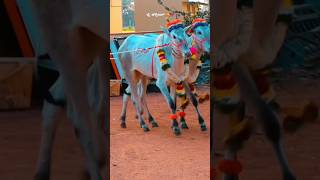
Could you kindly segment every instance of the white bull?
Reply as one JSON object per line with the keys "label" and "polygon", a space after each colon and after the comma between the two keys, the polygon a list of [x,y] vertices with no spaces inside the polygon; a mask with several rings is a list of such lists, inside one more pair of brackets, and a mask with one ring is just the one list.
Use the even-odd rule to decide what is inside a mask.
{"label": "white bull", "polygon": [[[167,29],[162,29],[165,33],[158,36],[156,41],[154,37],[146,36],[136,36],[138,35],[129,36],[123,43],[119,49],[119,52],[123,52],[135,50],[141,48],[146,48],[159,46],[163,46],[160,49],[164,49],[166,58],[169,64],[172,68],[172,73],[162,68],[164,67],[156,53],[159,48],[155,48],[145,53],[138,52],[122,53],[119,56],[125,74],[125,78],[128,82],[132,98],[137,110],[138,117],[141,125],[145,131],[149,130],[142,117],[142,109],[138,107],[146,106],[145,97],[147,83],[149,78],[153,78],[157,79],[156,84],[164,96],[171,109],[172,114],[171,116],[173,121],[172,126],[174,133],[178,136],[181,132],[177,122],[176,111],[176,104],[174,100],[175,97],[170,96],[167,85],[175,87],[177,83],[184,81],[188,75],[188,71],[184,70],[187,66],[185,64],[184,55],[189,56],[191,55],[186,42],[186,29],[178,28],[169,32]],[[126,106],[128,101],[126,95],[124,99],[122,115],[121,117],[122,121],[122,127],[125,127],[125,118]],[[157,125],[148,110],[149,117],[149,121],[151,121],[154,127]],[[184,83],[187,94],[193,96],[187,84]],[[139,80],[142,84],[140,86],[140,98],[138,98],[138,86]],[[206,127],[202,117],[201,126],[204,131]],[[164,46],[166,44],[170,46]]]}
{"label": "white bull", "polygon": [[[186,77],[186,82],[191,86],[196,80],[199,74],[201,66],[200,56],[205,53],[209,53],[210,49],[210,27],[204,20],[200,22],[192,24],[193,25],[188,26],[187,31],[192,30],[191,36],[187,37],[187,42],[189,43],[189,47],[193,47],[195,50],[194,55],[194,59],[190,60],[190,65],[189,74],[187,78]],[[139,86],[140,93],[139,96],[147,111],[148,119],[150,123],[151,123],[153,127],[158,127],[157,123],[151,114],[147,106],[146,99],[146,90],[149,79],[148,77],[143,77],[141,81],[141,86]],[[129,85],[124,92],[123,98],[123,102],[121,116],[121,127],[126,129],[126,122],[125,124],[127,104],[129,99],[129,97],[131,90]],[[185,129],[188,128],[184,116],[180,115],[183,113],[179,113],[180,117],[181,127]],[[175,90],[175,85],[170,84],[170,90],[171,96],[176,103]],[[155,34],[147,34],[144,36],[139,36],[143,41],[146,35],[148,38],[146,39],[152,38],[156,39],[158,36]],[[193,103],[197,109],[198,103],[193,96]],[[197,111],[200,122],[202,117],[198,110]],[[184,111],[183,107],[181,110]]]}
{"label": "white bull", "polygon": [[[59,71],[61,76],[56,85],[50,90],[54,90],[61,82],[64,88],[60,95],[65,93],[67,102],[68,115],[72,122],[81,145],[86,157],[86,162],[88,173],[88,178],[96,180],[102,180],[103,174],[107,174],[106,161],[106,143],[102,125],[105,118],[106,102],[106,94],[109,90],[105,87],[106,83],[106,64],[102,59],[96,60],[105,52],[107,42],[106,9],[107,3],[103,0],[59,0],[55,1],[47,0],[32,0],[33,8],[39,23],[44,43],[49,54],[55,62]],[[52,146],[57,124],[59,117],[57,112],[57,108],[45,102],[43,113],[44,118],[43,125],[43,133],[41,143],[40,153],[35,178],[37,180],[50,179],[50,170]],[[98,73],[88,84],[87,77],[87,73],[90,66],[95,63],[98,64],[95,71]],[[95,99],[89,96],[88,88],[96,83],[98,88],[95,92]],[[53,97],[59,99],[59,93],[55,90]]]}

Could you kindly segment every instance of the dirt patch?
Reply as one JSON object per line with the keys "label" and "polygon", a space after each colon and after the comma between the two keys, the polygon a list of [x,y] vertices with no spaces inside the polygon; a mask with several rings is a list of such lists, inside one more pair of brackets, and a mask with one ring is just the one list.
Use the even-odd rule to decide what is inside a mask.
{"label": "dirt patch", "polygon": [[[189,130],[183,130],[181,136],[177,137],[174,135],[170,127],[171,123],[168,117],[170,112],[163,96],[159,93],[152,93],[148,95],[147,99],[150,110],[160,127],[156,128],[151,128],[151,131],[146,133],[139,127],[139,123],[135,118],[135,112],[131,101],[129,103],[127,117],[127,129],[120,128],[120,116],[122,101],[122,97],[117,97],[111,98],[111,173],[111,180],[143,180],[147,179],[158,180],[168,179],[173,180],[210,180],[210,174],[209,172],[210,164],[209,160],[210,156],[210,138],[209,130],[201,133],[196,114],[191,103],[187,109],[186,119],[189,127]],[[200,109],[206,121],[207,127],[210,127],[209,117],[210,109],[209,101],[200,105]]]}

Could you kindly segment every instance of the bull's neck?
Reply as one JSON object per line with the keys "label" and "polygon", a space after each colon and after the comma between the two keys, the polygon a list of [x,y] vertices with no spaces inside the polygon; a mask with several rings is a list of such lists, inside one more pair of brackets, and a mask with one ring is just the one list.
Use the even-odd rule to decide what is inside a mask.
{"label": "bull's neck", "polygon": [[162,37],[162,44],[169,44],[169,46],[166,46],[165,49],[167,49],[172,55],[174,59],[174,61],[175,61],[179,59],[183,59],[183,54],[181,48],[177,47],[169,36],[165,34],[163,34]]}
{"label": "bull's neck", "polygon": [[174,72],[178,74],[182,73],[183,72],[184,62],[184,58],[182,52],[182,50],[172,44],[174,42],[172,42],[170,37],[167,36],[169,35],[163,34],[162,33],[162,38],[160,35],[159,40],[163,41],[160,43],[163,44],[169,44],[169,46],[164,47],[165,50],[168,54],[169,52],[168,57],[170,56],[170,58],[168,60],[172,67]]}

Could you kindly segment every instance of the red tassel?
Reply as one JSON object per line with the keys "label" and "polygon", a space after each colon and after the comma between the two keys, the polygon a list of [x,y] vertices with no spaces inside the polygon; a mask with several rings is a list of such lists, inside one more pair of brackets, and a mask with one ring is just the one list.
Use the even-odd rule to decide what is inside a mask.
{"label": "red tassel", "polygon": [[169,117],[171,120],[176,120],[177,119],[177,115],[175,114],[170,114]]}
{"label": "red tassel", "polygon": [[182,90],[183,88],[183,86],[181,85],[179,85],[175,88],[178,90]]}
{"label": "red tassel", "polygon": [[182,111],[178,113],[180,117],[185,117],[186,113]]}

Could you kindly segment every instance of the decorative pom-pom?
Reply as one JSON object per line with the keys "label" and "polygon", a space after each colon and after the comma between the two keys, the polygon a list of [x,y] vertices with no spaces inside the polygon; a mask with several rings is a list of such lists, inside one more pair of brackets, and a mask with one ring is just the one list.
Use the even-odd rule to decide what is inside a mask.
{"label": "decorative pom-pom", "polygon": [[191,47],[190,50],[192,55],[195,55],[197,53],[197,49],[195,47]]}
{"label": "decorative pom-pom", "polygon": [[185,117],[186,113],[182,111],[177,114],[181,117]]}
{"label": "decorative pom-pom", "polygon": [[170,114],[169,117],[171,120],[176,120],[177,119],[177,115],[175,114]]}

